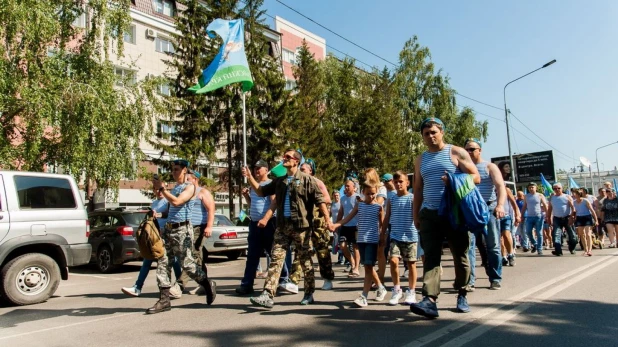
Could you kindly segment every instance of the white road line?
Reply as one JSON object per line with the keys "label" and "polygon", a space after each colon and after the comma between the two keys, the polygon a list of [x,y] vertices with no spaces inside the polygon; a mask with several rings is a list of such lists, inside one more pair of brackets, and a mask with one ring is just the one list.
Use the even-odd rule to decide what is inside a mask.
{"label": "white road line", "polygon": [[134,312],[117,315],[114,315],[86,321],[82,321],[75,323],[54,327],[44,329],[36,330],[24,333],[23,333],[1,337],[0,336],[0,340],[4,340],[17,337],[25,336],[48,331],[67,328],[75,326],[82,325],[109,319],[122,317],[130,315],[143,314],[143,310],[139,312]]}
{"label": "white road line", "polygon": [[462,335],[458,336],[454,339],[442,345],[444,347],[459,347],[476,339],[490,330],[507,322],[516,317],[530,307],[545,300],[590,276],[608,266],[618,261],[618,257],[614,257],[613,259],[609,260],[602,264],[575,277],[540,294],[529,301],[523,303],[500,315],[483,322],[483,324],[473,329]]}
{"label": "white road line", "polygon": [[[404,347],[419,347],[428,344],[445,336],[458,329],[485,317],[501,309],[525,298],[537,292],[578,274],[579,273],[606,261],[608,257],[601,257],[591,263],[579,267],[562,275],[522,292],[514,296],[495,305],[485,309],[465,316],[465,320],[452,323],[445,327],[434,332],[414,340],[405,345]],[[618,255],[617,251],[609,255],[612,256]]]}

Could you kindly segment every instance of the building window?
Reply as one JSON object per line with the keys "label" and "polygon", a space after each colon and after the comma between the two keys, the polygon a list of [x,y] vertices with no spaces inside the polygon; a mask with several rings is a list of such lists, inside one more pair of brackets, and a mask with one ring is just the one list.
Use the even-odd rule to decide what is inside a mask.
{"label": "building window", "polygon": [[136,43],[136,26],[134,25],[130,25],[129,29],[126,31],[125,31],[123,36],[124,42],[134,44]]}
{"label": "building window", "polygon": [[158,86],[158,91],[160,95],[169,96],[173,95],[172,94],[172,88],[169,83],[163,83]]}
{"label": "building window", "polygon": [[175,126],[171,125],[168,123],[159,121],[158,123],[157,121],[157,130],[156,134],[158,138],[169,140],[171,140],[174,135],[176,132]]}
{"label": "building window", "polygon": [[294,90],[296,87],[296,81],[294,80],[286,80],[285,89],[288,90]]}
{"label": "building window", "polygon": [[155,49],[157,52],[170,53],[175,53],[175,50],[172,41],[159,37],[158,36],[155,40]]}
{"label": "building window", "polygon": [[114,68],[117,79],[116,84],[118,86],[124,86],[125,84],[129,85],[133,85],[137,82],[136,77],[136,72],[129,69],[118,67],[116,67]]}
{"label": "building window", "polygon": [[162,14],[172,17],[173,17],[175,13],[174,8],[174,2],[169,0],[154,0],[154,7],[156,12]]}
{"label": "building window", "polygon": [[297,63],[296,60],[296,53],[292,51],[285,49],[283,49],[282,52],[282,57],[283,61],[287,62],[294,65]]}
{"label": "building window", "polygon": [[85,28],[86,26],[86,14],[87,13],[83,12],[76,17],[72,24],[74,27],[79,28]]}

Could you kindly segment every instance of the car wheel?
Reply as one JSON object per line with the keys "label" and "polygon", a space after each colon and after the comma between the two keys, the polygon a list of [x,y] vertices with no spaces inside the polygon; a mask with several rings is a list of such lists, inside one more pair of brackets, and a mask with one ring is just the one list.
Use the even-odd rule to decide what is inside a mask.
{"label": "car wheel", "polygon": [[236,260],[242,255],[243,251],[244,250],[237,250],[235,251],[230,251],[226,253],[226,255],[229,260]]}
{"label": "car wheel", "polygon": [[61,276],[59,267],[55,260],[45,254],[35,253],[28,253],[11,260],[2,269],[2,286],[0,290],[3,298],[16,305],[28,305],[43,302],[50,298],[55,292],[60,282]]}
{"label": "car wheel", "polygon": [[104,245],[99,248],[97,255],[97,262],[96,262],[98,270],[102,273],[108,273],[115,269],[116,266],[113,262],[113,254],[111,249],[108,245]]}

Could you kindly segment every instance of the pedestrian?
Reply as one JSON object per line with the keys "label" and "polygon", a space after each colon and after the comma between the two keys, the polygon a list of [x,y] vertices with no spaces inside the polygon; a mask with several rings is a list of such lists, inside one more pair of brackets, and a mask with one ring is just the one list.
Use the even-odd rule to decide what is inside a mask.
{"label": "pedestrian", "polygon": [[[337,222],[336,221],[339,210],[341,206],[340,199],[340,195],[339,191],[335,190],[332,192],[332,196],[330,208],[330,213],[331,221],[333,224]],[[343,265],[345,261],[342,250],[339,246],[339,227],[333,233],[332,247],[333,253],[338,255],[338,264]]]}
{"label": "pedestrian", "polygon": [[490,289],[495,290],[501,289],[502,271],[502,257],[500,247],[501,242],[500,219],[505,217],[506,188],[499,168],[494,164],[484,160],[482,157],[482,148],[481,141],[475,138],[471,138],[465,141],[464,147],[469,154],[472,161],[476,166],[481,179],[480,183],[477,186],[486,204],[488,205],[490,217],[488,222],[482,229],[470,230],[472,234],[468,256],[470,264],[470,279],[468,285],[473,288],[475,285],[476,276],[475,267],[476,262],[475,251],[475,242],[481,234],[485,236],[485,244],[478,244],[478,248],[484,248],[487,255],[486,264],[484,268],[490,282]]}
{"label": "pedestrian", "polygon": [[517,229],[516,235],[519,236],[520,246],[525,254],[530,251],[530,244],[526,230],[526,225],[525,221],[527,214],[523,207],[525,200],[525,195],[523,191],[519,190],[517,192],[516,202],[520,212],[522,220]]}
{"label": "pedestrian", "polygon": [[[191,226],[192,206],[191,199],[196,191],[194,185],[186,182],[186,177],[189,165],[187,160],[179,159],[173,161],[173,177],[177,184],[170,192],[163,186],[158,189],[169,203],[168,219],[161,236],[165,247],[165,253],[162,258],[158,260],[157,273],[157,280],[160,290],[160,299],[150,308],[145,313],[152,314],[171,310],[170,297],[170,270],[176,256],[188,276],[206,289],[206,302],[209,306],[216,299],[216,284],[210,281],[205,273],[196,263],[192,253],[192,241],[193,230]],[[206,237],[211,235],[203,235]]]}
{"label": "pedestrian", "polygon": [[[350,263],[350,268],[346,269],[348,273],[348,277],[354,278],[359,276],[360,254],[356,244],[357,226],[358,222],[357,218],[353,218],[339,228],[340,232],[339,247],[343,250],[344,256]],[[347,179],[344,185],[344,195],[341,199],[341,207],[338,214],[337,222],[339,222],[345,218],[355,207],[357,203],[357,199],[360,199],[356,191],[355,184],[352,179]]]}
{"label": "pedestrian", "polygon": [[[167,220],[167,212],[169,205],[167,200],[163,196],[159,189],[164,183],[158,180],[158,176],[154,176],[156,178],[153,182],[153,188],[156,199],[152,201],[151,209],[154,213],[160,230],[163,231]],[[144,282],[148,275],[154,259],[143,259],[139,274],[134,286],[121,288],[121,290],[124,294],[135,297],[140,297]],[[179,262],[175,260],[173,267],[176,278],[179,279],[182,272]],[[181,297],[183,288],[179,288],[178,292],[170,293],[173,300]],[[179,287],[182,284],[178,283]]]}
{"label": "pedestrian", "polygon": [[[392,280],[394,285],[389,305],[398,305],[401,298],[404,297],[404,304],[409,305],[416,303],[416,294],[415,294],[417,275],[416,263],[417,259],[417,254],[418,232],[414,226],[413,215],[413,195],[408,192],[409,181],[406,174],[401,171],[397,171],[393,176],[392,180],[396,189],[396,193],[388,197],[384,225],[384,233],[389,226],[390,228],[390,237],[389,248],[390,256],[389,260]],[[409,271],[408,282],[408,287],[405,291],[401,290],[399,271],[399,260],[406,264]]]}
{"label": "pedestrian", "polygon": [[607,229],[610,241],[610,248],[616,248],[618,227],[618,200],[616,196],[616,191],[612,188],[605,188],[607,192],[606,198],[605,198],[601,207],[601,217],[604,221]]}
{"label": "pedestrian", "polygon": [[437,318],[439,315],[436,302],[440,293],[442,244],[445,236],[448,240],[455,267],[455,287],[458,291],[457,308],[459,312],[470,312],[466,297],[467,292],[465,288],[469,281],[470,269],[467,255],[469,246],[469,237],[467,232],[455,231],[447,219],[438,216],[438,210],[445,187],[445,173],[463,172],[472,175],[475,184],[480,184],[480,177],[476,168],[469,155],[463,148],[444,143],[444,123],[437,118],[428,118],[423,121],[419,128],[427,150],[415,159],[413,215],[415,226],[420,231],[422,246],[425,252],[423,283],[423,300],[419,303],[410,305],[411,312],[430,318]]}
{"label": "pedestrian", "polygon": [[[385,185],[379,176],[375,168],[367,168],[364,173],[365,180],[377,187],[378,191],[376,197],[376,202],[385,208],[385,205],[388,193],[387,189]],[[388,249],[388,242],[386,233],[382,233],[381,235],[382,239],[378,246],[378,253],[377,258],[378,268],[377,272],[381,283],[385,282],[384,278],[386,269],[386,265]]]}
{"label": "pedestrian", "polygon": [[[530,182],[527,187],[528,192],[525,196],[523,208],[526,213],[525,222],[527,235],[531,245],[531,253],[534,253],[538,251],[538,255],[543,255],[543,223],[542,212],[547,210],[547,203],[545,197],[541,194],[537,192],[537,184],[534,182]],[[536,233],[536,238],[533,232],[534,230]]]}
{"label": "pedestrian", "polygon": [[[501,245],[501,251],[503,258],[502,262],[503,266],[516,266],[516,261],[515,251],[516,247],[516,235],[515,231],[521,222],[521,213],[516,200],[511,190],[505,181],[505,188],[507,200],[505,204],[505,216],[500,219]],[[498,166],[504,178],[504,173],[500,167],[500,164]]]}
{"label": "pedestrian", "polygon": [[[272,257],[263,291],[258,297],[253,297],[249,300],[255,305],[270,308],[274,306],[274,297],[283,264],[291,244],[295,246],[304,274],[304,296],[300,303],[305,306],[314,303],[313,295],[315,288],[315,283],[312,256],[311,228],[313,224],[313,217],[314,206],[317,205],[323,216],[328,216],[325,200],[316,180],[312,177],[301,172],[299,166],[302,156],[298,150],[288,149],[284,152],[283,165],[286,169],[287,176],[276,178],[262,187],[253,177],[250,170],[245,166],[242,170],[242,174],[246,177],[258,196],[266,196],[275,194],[277,221],[272,251]],[[326,227],[330,229],[330,219],[325,219]]]}
{"label": "pedestrian", "polygon": [[362,307],[368,306],[367,299],[373,283],[377,285],[376,297],[375,301],[383,301],[387,292],[385,287],[380,281],[377,273],[374,268],[378,255],[378,246],[383,229],[384,215],[384,210],[381,204],[377,202],[378,186],[374,183],[370,181],[364,181],[362,193],[364,197],[343,220],[330,227],[333,229],[346,224],[354,218],[358,218],[358,231],[357,244],[360,254],[360,261],[363,265],[364,269],[364,281],[363,290],[361,294],[354,302],[357,306]]}
{"label": "pedestrian", "polygon": [[605,236],[607,232],[603,218],[601,218],[601,210],[603,203],[607,196],[607,190],[604,188],[598,188],[598,195],[593,203],[593,207],[597,216],[599,217],[598,224],[596,228],[596,233],[598,237],[598,241],[601,249],[604,245]]}
{"label": "pedestrian", "polygon": [[591,249],[592,251],[592,227],[598,225],[597,217],[592,205],[588,199],[584,198],[584,188],[575,191],[576,199],[574,203],[574,206],[576,214],[576,219],[575,224],[580,241],[581,239],[583,254],[585,256],[592,256]]}
{"label": "pedestrian", "polygon": [[[269,258],[272,250],[276,226],[276,220],[273,207],[276,206],[274,194],[262,197],[258,196],[255,190],[251,188],[246,188],[241,192],[250,206],[249,211],[250,222],[249,227],[247,257],[244,274],[239,287],[235,288],[235,292],[240,295],[252,294],[254,291],[253,287],[256,276],[256,269],[259,265],[261,256],[266,253]],[[267,162],[263,160],[258,160],[254,166],[254,176],[259,185],[263,186],[268,184],[272,181],[268,177],[268,170],[269,166]],[[298,294],[298,286],[289,280],[289,270],[287,262],[284,261],[279,282],[279,289],[294,294]]]}
{"label": "pedestrian", "polygon": [[[188,182],[194,185],[195,191],[193,198],[191,200],[192,205],[191,220],[193,231],[192,253],[197,265],[201,267],[207,277],[207,267],[206,263],[208,258],[208,252],[204,244],[205,240],[212,235],[212,229],[214,224],[215,204],[212,194],[207,189],[200,187],[199,181],[202,175],[198,172],[193,170],[187,175]],[[185,289],[190,279],[186,271],[183,271],[180,281]],[[192,294],[203,295],[207,292],[204,287],[198,285],[198,287],[188,293]],[[211,282],[216,284],[216,281]]]}
{"label": "pedestrian", "polygon": [[547,224],[553,227],[553,233],[554,251],[551,253],[556,256],[562,256],[562,240],[563,230],[567,233],[568,239],[568,249],[571,254],[575,254],[575,249],[577,242],[577,238],[569,219],[575,219],[575,208],[571,196],[563,193],[563,188],[561,183],[557,182],[552,186],[555,194],[550,197],[547,215]]}

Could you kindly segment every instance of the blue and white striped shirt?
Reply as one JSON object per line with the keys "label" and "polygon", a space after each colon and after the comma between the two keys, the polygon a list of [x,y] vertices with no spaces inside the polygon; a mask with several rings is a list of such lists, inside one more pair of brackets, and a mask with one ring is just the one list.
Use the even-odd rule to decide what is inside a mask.
{"label": "blue and white striped shirt", "polygon": [[391,227],[390,238],[402,242],[418,242],[418,232],[414,225],[413,218],[413,194],[407,194],[402,196],[395,195],[389,199],[390,205],[390,217],[389,222]]}
{"label": "blue and white striped shirt", "polygon": [[487,167],[490,162],[484,161],[476,164],[481,180],[481,181],[477,186],[485,202],[496,201],[496,193],[494,184],[492,179],[488,171]]}
{"label": "blue and white striped shirt", "polygon": [[[168,209],[169,204],[167,200],[164,198],[159,199],[153,200],[151,207],[152,210],[158,213],[163,213],[167,211]],[[161,218],[157,218],[157,221],[160,229],[163,229],[166,222],[167,222],[167,218],[159,217]]]}
{"label": "blue and white striped shirt", "polygon": [[451,151],[452,145],[446,144],[443,149],[437,152],[432,152],[426,151],[422,154],[421,159],[420,171],[423,182],[423,200],[421,208],[425,208],[433,210],[437,210],[440,204],[445,185],[441,178],[445,175],[445,171],[451,173],[460,173],[460,169],[453,164],[451,156]]}
{"label": "blue and white striped shirt", "polygon": [[358,230],[357,243],[373,243],[377,244],[379,241],[379,213],[382,207],[378,204],[368,204],[364,202],[359,202],[357,214],[358,220]]}
{"label": "blue and white striped shirt", "polygon": [[202,187],[196,187],[196,198],[192,199],[191,201],[193,204],[192,208],[191,221],[192,226],[206,225],[208,217],[208,212],[204,206],[201,199],[197,198],[197,194],[201,191]]}
{"label": "blue and white striped shirt", "polygon": [[[193,203],[191,199],[180,206],[174,206],[170,204],[168,216],[168,222],[172,223],[176,223],[183,222],[191,220]],[[182,183],[173,188],[170,193],[176,197],[178,197],[189,184],[187,183]]]}
{"label": "blue and white striped shirt", "polygon": [[290,197],[290,184],[294,178],[294,176],[288,176],[287,178],[288,184],[285,197],[283,209],[283,216],[286,217],[291,217]]}

